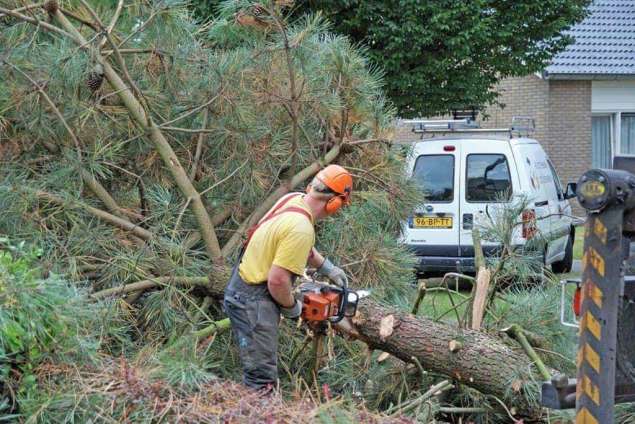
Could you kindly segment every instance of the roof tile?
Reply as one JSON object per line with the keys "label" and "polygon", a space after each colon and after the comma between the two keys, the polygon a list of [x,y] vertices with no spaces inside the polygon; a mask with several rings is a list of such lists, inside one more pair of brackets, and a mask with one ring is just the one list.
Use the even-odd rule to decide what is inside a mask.
{"label": "roof tile", "polygon": [[635,74],[635,0],[594,0],[589,7],[589,15],[581,22],[565,33],[573,37],[575,41],[562,52],[554,57],[551,64],[546,69],[547,74],[598,74],[614,75]]}

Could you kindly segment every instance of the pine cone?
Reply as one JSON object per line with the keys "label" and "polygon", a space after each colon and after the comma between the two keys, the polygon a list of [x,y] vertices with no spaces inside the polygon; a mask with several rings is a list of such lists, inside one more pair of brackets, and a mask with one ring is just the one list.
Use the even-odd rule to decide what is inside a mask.
{"label": "pine cone", "polygon": [[49,0],[43,4],[43,9],[46,10],[49,14],[53,15],[59,9],[59,5],[57,1],[58,0]]}
{"label": "pine cone", "polygon": [[96,92],[100,88],[103,83],[104,77],[103,68],[98,64],[88,76],[87,81],[87,85],[92,92]]}
{"label": "pine cone", "polygon": [[99,73],[91,72],[88,77],[87,81],[87,85],[92,92],[96,92],[100,88],[102,84],[104,79],[104,75]]}

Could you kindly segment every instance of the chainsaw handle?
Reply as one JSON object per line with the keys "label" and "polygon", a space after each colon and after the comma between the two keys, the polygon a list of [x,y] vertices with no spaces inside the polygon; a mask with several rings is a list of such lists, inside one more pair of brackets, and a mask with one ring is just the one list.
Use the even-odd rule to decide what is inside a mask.
{"label": "chainsaw handle", "polygon": [[[359,301],[359,295],[353,291],[349,291],[347,287],[341,287],[341,296],[340,303],[338,307],[338,313],[335,317],[330,317],[329,320],[332,323],[337,323],[341,321],[346,317],[351,317],[355,315],[358,299]],[[351,314],[346,315],[346,310],[348,309],[349,301],[349,295],[355,295],[355,301],[351,303],[355,304],[355,308]]]}

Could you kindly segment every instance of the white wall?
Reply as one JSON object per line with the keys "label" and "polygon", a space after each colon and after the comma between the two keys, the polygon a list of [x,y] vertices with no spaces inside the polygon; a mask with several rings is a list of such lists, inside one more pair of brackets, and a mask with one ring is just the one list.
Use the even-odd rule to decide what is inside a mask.
{"label": "white wall", "polygon": [[633,80],[592,81],[592,113],[605,112],[614,112],[618,111],[635,112],[635,79]]}

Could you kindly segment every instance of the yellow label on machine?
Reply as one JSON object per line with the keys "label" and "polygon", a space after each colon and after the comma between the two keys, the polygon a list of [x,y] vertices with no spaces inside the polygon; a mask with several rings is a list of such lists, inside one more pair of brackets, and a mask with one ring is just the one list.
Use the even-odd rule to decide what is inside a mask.
{"label": "yellow label on machine", "polygon": [[598,386],[593,383],[589,377],[585,375],[582,380],[582,389],[583,393],[593,401],[596,405],[600,406],[600,392]]}
{"label": "yellow label on machine", "polygon": [[587,343],[583,349],[584,360],[598,373],[600,372],[600,367],[601,365],[600,358],[597,352]]}
{"label": "yellow label on machine", "polygon": [[586,197],[591,198],[602,196],[606,192],[606,188],[604,184],[598,181],[594,180],[590,180],[582,184],[580,188],[580,192]]}
{"label": "yellow label on machine", "polygon": [[584,254],[582,262],[584,267],[591,265],[603,278],[605,274],[605,262],[601,255],[592,247],[590,245],[587,250]]}
{"label": "yellow label on machine", "polygon": [[588,280],[584,283],[583,290],[583,296],[592,299],[598,308],[602,307],[603,294],[601,289],[590,279],[586,279]]}
{"label": "yellow label on machine", "polygon": [[593,232],[600,241],[605,245],[606,245],[607,241],[607,229],[606,227],[599,218],[595,218],[594,221],[593,228]]}
{"label": "yellow label on machine", "polygon": [[599,342],[601,339],[601,326],[597,319],[587,310],[580,324],[580,328],[582,332],[587,328]]}
{"label": "yellow label on machine", "polygon": [[599,424],[598,420],[589,412],[587,408],[582,408],[578,413],[576,416],[576,424]]}

